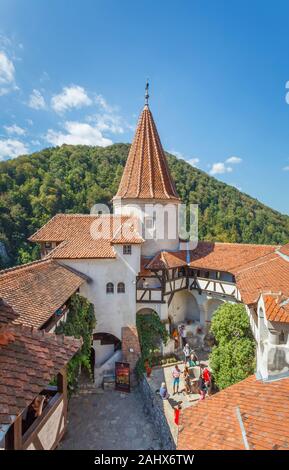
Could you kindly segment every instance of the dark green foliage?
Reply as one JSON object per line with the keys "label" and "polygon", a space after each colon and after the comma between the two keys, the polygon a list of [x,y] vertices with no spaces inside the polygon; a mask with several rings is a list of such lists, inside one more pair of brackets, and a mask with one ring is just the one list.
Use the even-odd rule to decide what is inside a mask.
{"label": "dark green foliage", "polygon": [[[28,237],[57,213],[89,213],[91,206],[96,203],[108,203],[116,192],[129,149],[129,144],[116,144],[105,148],[96,147],[64,145],[60,147],[45,149],[36,153],[0,163],[0,249],[3,242],[9,257],[9,262],[2,257],[1,268],[8,264],[22,263],[27,259],[35,259],[39,256],[36,248],[27,241]],[[289,241],[289,217],[272,210],[234,188],[218,181],[205,173],[168,154],[168,161],[180,196],[185,203],[199,204],[199,238],[208,240],[255,243],[284,243]]]}
{"label": "dark green foliage", "polygon": [[150,366],[153,364],[155,355],[159,353],[161,342],[165,344],[167,343],[169,336],[164,324],[161,321],[157,313],[153,312],[150,314],[137,314],[136,319],[136,324],[140,341],[141,351],[142,356],[137,365],[138,374],[144,372],[144,364],[146,360]]}
{"label": "dark green foliage", "polygon": [[82,338],[83,342],[83,345],[81,349],[71,360],[68,364],[67,370],[68,378],[68,385],[70,389],[74,388],[76,384],[80,368],[84,366],[91,374],[90,358],[92,337],[92,333],[96,323],[93,305],[85,298],[75,293],[70,299],[68,303],[69,313],[67,317],[67,321],[60,323],[55,330],[56,334],[63,334],[67,336],[73,336],[77,338]]}
{"label": "dark green foliage", "polygon": [[251,332],[249,320],[244,305],[225,303],[217,309],[212,318],[211,329],[217,343],[213,348],[209,360],[217,386],[221,389],[225,388],[246,378],[254,372],[255,362],[255,343]]}

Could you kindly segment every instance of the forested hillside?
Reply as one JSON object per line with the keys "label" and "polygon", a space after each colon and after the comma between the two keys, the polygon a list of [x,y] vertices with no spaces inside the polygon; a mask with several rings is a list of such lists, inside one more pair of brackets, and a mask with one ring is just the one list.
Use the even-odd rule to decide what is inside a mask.
{"label": "forested hillside", "polygon": [[[129,150],[129,144],[116,144],[105,148],[100,147],[72,146],[64,145],[60,147],[46,149],[36,153],[0,163],[0,189],[1,193],[0,212],[0,244],[1,267],[25,262],[38,257],[37,248],[26,241],[27,237],[45,223],[57,212],[88,213],[92,205],[97,202],[109,203],[116,191]],[[194,168],[184,161],[168,154],[169,164],[180,196],[185,203],[199,203],[199,238],[210,240],[255,243],[284,243],[289,241],[289,217],[281,214],[265,206],[256,200]]]}

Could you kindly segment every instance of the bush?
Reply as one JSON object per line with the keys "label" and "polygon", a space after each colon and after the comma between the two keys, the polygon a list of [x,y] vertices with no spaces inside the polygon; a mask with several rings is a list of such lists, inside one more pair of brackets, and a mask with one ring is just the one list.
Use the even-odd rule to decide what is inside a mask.
{"label": "bush", "polygon": [[219,307],[212,318],[211,331],[215,338],[217,345],[213,347],[209,360],[217,386],[221,389],[225,388],[246,378],[254,372],[255,364],[255,344],[250,327],[249,319],[244,306],[240,304],[232,304],[226,303]]}
{"label": "bush", "polygon": [[73,336],[77,338],[82,338],[83,342],[83,346],[69,362],[67,368],[67,379],[69,388],[72,389],[76,386],[81,367],[85,368],[91,373],[90,357],[91,349],[92,333],[96,323],[93,305],[85,298],[78,294],[74,294],[68,302],[69,313],[66,322],[61,322],[57,327],[55,331],[56,334],[63,334],[69,336]]}
{"label": "bush", "polygon": [[153,312],[150,314],[144,315],[138,314],[136,320],[136,324],[138,332],[140,342],[141,350],[141,357],[137,365],[137,371],[140,376],[145,370],[144,364],[147,360],[150,367],[156,364],[160,359],[156,357],[160,355],[159,353],[161,342],[165,344],[167,343],[169,336],[164,324],[161,321],[157,313]]}

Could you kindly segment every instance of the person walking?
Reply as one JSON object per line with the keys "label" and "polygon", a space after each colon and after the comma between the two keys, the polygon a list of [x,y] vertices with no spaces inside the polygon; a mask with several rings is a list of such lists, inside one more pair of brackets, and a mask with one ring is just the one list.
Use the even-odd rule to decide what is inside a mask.
{"label": "person walking", "polygon": [[190,356],[191,352],[190,347],[188,343],[184,346],[183,351],[185,358],[185,365],[189,362],[190,358]]}
{"label": "person walking", "polygon": [[200,396],[200,400],[204,400],[206,395],[207,389],[203,376],[201,375],[198,382],[198,387]]}
{"label": "person walking", "polygon": [[187,340],[186,342],[186,338],[185,325],[182,324],[179,329],[179,331],[182,343],[182,347],[184,348],[184,345],[185,347]]}
{"label": "person walking", "polygon": [[184,371],[185,390],[187,394],[190,394],[192,392],[191,388],[191,384],[190,379],[189,370],[187,366],[185,366]]}
{"label": "person walking", "polygon": [[177,364],[176,364],[172,372],[173,380],[173,394],[179,393],[179,389],[180,379],[181,371],[178,366]]}
{"label": "person walking", "polygon": [[179,426],[180,414],[182,407],[180,403],[175,407],[174,408],[174,421],[177,426]]}
{"label": "person walking", "polygon": [[207,388],[208,394],[212,393],[211,392],[211,384],[212,380],[211,378],[211,374],[208,368],[206,366],[203,370],[202,376],[204,380],[205,384]]}

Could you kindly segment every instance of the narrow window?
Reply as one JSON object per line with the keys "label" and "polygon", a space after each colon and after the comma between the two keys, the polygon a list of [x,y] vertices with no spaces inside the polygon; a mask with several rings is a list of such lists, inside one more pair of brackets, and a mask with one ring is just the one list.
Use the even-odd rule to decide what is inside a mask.
{"label": "narrow window", "polygon": [[109,294],[113,294],[114,292],[114,287],[113,283],[110,282],[106,284],[106,293]]}
{"label": "narrow window", "polygon": [[123,282],[119,282],[117,286],[117,293],[125,293],[125,284]]}
{"label": "narrow window", "polygon": [[132,249],[131,245],[124,245],[123,248],[123,254],[127,255],[131,255]]}
{"label": "narrow window", "polygon": [[146,229],[154,229],[154,226],[155,222],[153,217],[146,217],[145,222]]}

